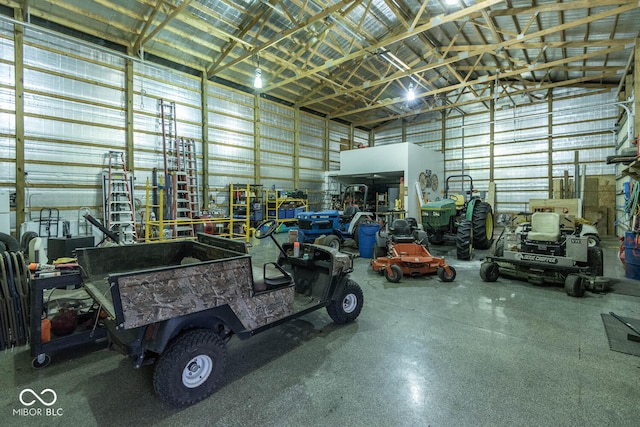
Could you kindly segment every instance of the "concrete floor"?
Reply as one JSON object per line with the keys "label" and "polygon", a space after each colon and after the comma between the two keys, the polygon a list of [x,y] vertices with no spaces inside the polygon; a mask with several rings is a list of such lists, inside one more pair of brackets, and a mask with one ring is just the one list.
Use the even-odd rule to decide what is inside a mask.
{"label": "concrete floor", "polygon": [[[600,315],[612,311],[625,317],[640,318],[640,298],[612,293],[602,295],[589,293],[582,299],[567,297],[562,288],[537,286],[501,278],[495,283],[483,283],[478,274],[483,252],[476,251],[472,262],[457,261],[452,247],[435,247],[433,255],[444,256],[457,270],[457,279],[451,283],[440,282],[435,275],[421,278],[405,278],[400,284],[391,284],[370,269],[368,259],[356,258],[353,278],[363,287],[365,305],[356,323],[336,327],[323,309],[244,341],[234,338],[229,343],[229,363],[221,389],[204,401],[183,411],[166,407],[153,395],[151,366],[134,371],[128,359],[100,347],[79,349],[55,354],[51,366],[41,370],[32,370],[28,347],[0,352],[0,423],[4,425],[116,425],[313,426],[338,425],[361,426],[452,426],[473,425],[598,426],[602,425],[637,426],[640,419],[640,358],[610,350]],[[13,415],[14,409],[22,408],[18,396],[25,387],[38,391],[49,388],[57,392],[57,401],[51,408],[58,416]],[[618,240],[605,238],[605,275],[613,278],[625,276],[617,256]]]}

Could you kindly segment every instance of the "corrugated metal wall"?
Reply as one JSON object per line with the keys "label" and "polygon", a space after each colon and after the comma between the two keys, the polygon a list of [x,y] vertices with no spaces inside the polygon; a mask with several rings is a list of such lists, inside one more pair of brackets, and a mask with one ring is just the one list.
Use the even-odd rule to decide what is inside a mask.
{"label": "corrugated metal wall", "polygon": [[[498,103],[494,119],[493,141],[491,135],[491,115],[486,109],[462,116],[456,111],[450,112],[444,121],[445,141],[445,166],[447,176],[464,173],[473,176],[475,188],[483,191],[488,189],[492,171],[496,185],[497,211],[507,212],[527,210],[529,198],[549,198],[549,165],[551,160],[551,176],[555,179],[562,178],[566,169],[572,178],[575,174],[574,159],[577,151],[579,164],[586,166],[586,174],[590,176],[615,174],[615,166],[606,164],[606,156],[615,153],[615,139],[613,131],[618,112],[612,92],[587,95],[576,93],[557,92],[558,100],[515,106],[511,104]],[[443,116],[435,113],[424,121],[404,124],[405,140],[437,151],[442,151]],[[403,123],[396,121],[375,134],[375,145],[400,142],[403,138]],[[493,156],[491,156],[491,141],[493,145]]]}
{"label": "corrugated metal wall", "polygon": [[15,148],[15,87],[14,56],[12,26],[0,21],[0,186],[7,188],[12,188],[15,182],[15,161],[16,157]]}
{"label": "corrugated metal wall", "polygon": [[[177,136],[195,139],[198,159],[199,183],[203,183],[203,161],[207,162],[209,173],[206,180],[211,192],[203,198],[205,205],[220,207],[228,205],[228,187],[229,183],[248,184],[261,183],[265,189],[277,188],[283,190],[306,189],[313,193],[320,209],[326,170],[338,170],[341,144],[350,139],[366,141],[369,134],[358,130],[351,132],[348,126],[213,82],[207,82],[207,135],[203,138],[202,83],[200,78],[83,43],[31,29],[24,29],[25,142],[26,197],[28,204],[27,220],[38,220],[42,208],[59,209],[61,219],[77,223],[80,207],[89,207],[97,218],[102,218],[102,173],[107,167],[109,151],[127,152],[127,63],[132,63],[133,164],[135,177],[135,198],[139,205],[145,204],[146,180],[153,182],[154,170],[164,170],[159,101],[176,102]],[[14,26],[3,22],[0,28],[0,188],[16,191]],[[207,140],[208,158],[203,160],[202,142]],[[15,228],[15,213],[11,222]]]}
{"label": "corrugated metal wall", "polygon": [[[118,56],[96,51],[72,42],[25,29],[24,38],[24,130],[27,219],[37,220],[42,215],[49,216],[49,210],[59,210],[61,219],[77,220],[79,209],[86,206],[91,208],[94,215],[101,216],[97,211],[102,205],[101,190],[101,174],[110,150],[124,150],[125,125],[123,89],[125,85],[124,60]],[[3,169],[2,184],[15,192],[15,150],[8,165]],[[2,29],[3,41],[12,46],[13,29],[9,26]],[[6,146],[15,147],[15,126],[9,129]],[[13,61],[13,49],[3,45],[3,60]],[[15,89],[13,80],[3,79],[3,84]],[[13,72],[2,75],[13,77]]]}
{"label": "corrugated metal wall", "polygon": [[[325,170],[339,170],[339,151],[370,143],[368,132],[211,82],[207,82],[208,126],[206,138],[202,136],[202,79],[136,59],[133,64],[133,149],[136,184],[135,198],[144,203],[144,184],[156,168],[162,168],[162,144],[158,99],[176,102],[178,135],[195,139],[199,158],[198,170],[202,171],[202,141],[207,140],[210,195],[204,196],[215,204],[227,204],[226,186],[231,183],[255,183],[257,179],[267,188],[289,190],[300,188],[315,193],[313,203],[319,205],[322,198]],[[42,208],[58,208],[63,219],[77,220],[80,207],[90,207],[98,218],[102,215],[101,175],[109,151],[126,151],[127,57],[25,28],[24,37],[25,165],[29,218],[37,219]],[[563,99],[513,107],[499,104],[495,113],[492,156],[490,114],[482,109],[463,118],[454,111],[444,119],[446,174],[471,173],[478,189],[486,190],[492,173],[497,186],[497,211],[524,210],[529,198],[546,198],[549,193],[549,156],[552,161],[552,176],[559,179],[567,169],[572,176],[576,148],[580,146],[579,163],[586,165],[588,175],[614,174],[614,167],[605,163],[606,156],[614,151],[613,127],[618,113],[610,93],[587,96],[570,96],[559,92]],[[0,166],[0,186],[15,192],[15,76],[13,26],[0,22]],[[442,151],[442,113],[419,122],[389,124],[375,133],[375,146],[406,141]],[[256,131],[260,136],[258,145],[255,139]]]}

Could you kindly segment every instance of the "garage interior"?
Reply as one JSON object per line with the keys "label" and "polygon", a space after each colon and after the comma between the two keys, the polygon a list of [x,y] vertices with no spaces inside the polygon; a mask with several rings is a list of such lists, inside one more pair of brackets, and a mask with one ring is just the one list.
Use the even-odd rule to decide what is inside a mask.
{"label": "garage interior", "polygon": [[[0,0],[0,370],[1,412],[12,424],[153,425],[636,425],[640,414],[637,374],[640,346],[639,178],[640,12],[638,1],[398,0]],[[81,248],[109,248],[108,265],[131,244],[170,247],[200,239],[201,234],[230,241],[224,255],[246,247],[254,266],[275,261],[281,251],[307,249],[310,242],[326,247],[326,235],[312,240],[301,219],[336,211],[343,227],[350,203],[364,214],[358,228],[329,230],[342,253],[350,256],[350,278],[362,289],[358,319],[342,325],[324,310],[314,310],[226,342],[226,368],[212,395],[181,408],[172,407],[157,396],[155,367],[107,348],[112,337],[103,324],[101,295],[87,289]],[[394,220],[414,217],[417,229],[412,244],[455,269],[429,274],[372,269],[374,258],[393,258]],[[73,311],[72,331],[49,330],[52,320]],[[546,230],[535,240],[539,218],[551,218],[558,235]],[[318,302],[329,311],[333,300],[328,292]],[[115,292],[105,279],[103,296]],[[506,275],[513,266],[521,276]],[[140,260],[153,258],[141,249]]]}

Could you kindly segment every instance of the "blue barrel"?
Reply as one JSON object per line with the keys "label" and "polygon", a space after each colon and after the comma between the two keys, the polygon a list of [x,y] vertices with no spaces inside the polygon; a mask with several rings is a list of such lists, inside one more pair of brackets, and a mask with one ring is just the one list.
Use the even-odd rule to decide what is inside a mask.
{"label": "blue barrel", "polygon": [[372,258],[373,254],[373,247],[376,242],[375,236],[381,226],[377,223],[361,223],[358,227],[358,243],[360,256],[364,258]]}
{"label": "blue barrel", "polygon": [[632,279],[640,280],[640,236],[634,232],[628,230],[625,234],[625,239],[624,243],[625,249],[625,277]]}

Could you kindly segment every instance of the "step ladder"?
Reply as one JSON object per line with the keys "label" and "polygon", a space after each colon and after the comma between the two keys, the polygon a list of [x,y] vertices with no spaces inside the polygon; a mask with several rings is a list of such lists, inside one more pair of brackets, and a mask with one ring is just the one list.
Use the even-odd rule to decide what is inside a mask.
{"label": "step ladder", "polygon": [[[172,201],[172,219],[176,220],[174,224],[174,237],[194,237],[194,228],[192,222],[194,216],[191,208],[190,193],[188,183],[188,174],[184,171],[174,171],[172,183],[174,197]],[[189,222],[181,226],[180,221]]]}
{"label": "step ladder", "polygon": [[189,202],[192,216],[195,217],[199,216],[200,212],[200,206],[198,180],[197,163],[197,156],[195,143],[194,139],[187,139],[183,138],[181,139],[183,166],[182,170],[186,172],[187,184],[189,195]]}
{"label": "step ladder", "polygon": [[[127,172],[124,160],[124,153],[116,151],[108,151],[108,171],[103,172],[103,188],[104,202],[103,206],[104,214],[104,226],[119,237],[119,243],[123,243],[127,244],[134,243],[137,239],[134,207],[132,198],[133,180],[133,176]],[[117,166],[119,161],[122,167]]]}

